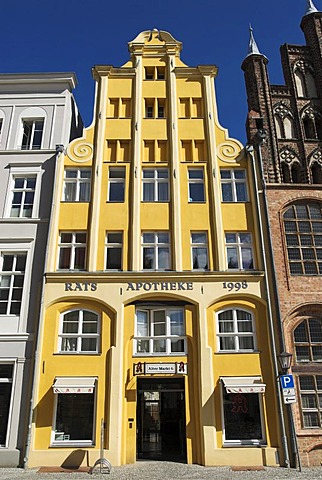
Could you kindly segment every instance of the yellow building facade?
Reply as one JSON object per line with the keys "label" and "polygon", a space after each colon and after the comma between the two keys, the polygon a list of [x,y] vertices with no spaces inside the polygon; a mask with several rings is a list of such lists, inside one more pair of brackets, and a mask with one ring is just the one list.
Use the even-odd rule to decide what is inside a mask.
{"label": "yellow building facade", "polygon": [[93,124],[85,130],[83,138],[72,142],[58,160],[41,319],[34,398],[33,421],[28,466],[51,465],[93,465],[102,453],[114,465],[133,463],[138,459],[170,459],[205,465],[276,465],[282,462],[276,380],[272,360],[272,344],[261,249],[261,238],[252,164],[239,142],[228,137],[228,133],[218,122],[214,84],[217,68],[213,66],[188,67],[180,59],[181,44],[166,31],[144,31],[129,44],[130,60],[120,68],[103,65],[93,67],[96,90]]}

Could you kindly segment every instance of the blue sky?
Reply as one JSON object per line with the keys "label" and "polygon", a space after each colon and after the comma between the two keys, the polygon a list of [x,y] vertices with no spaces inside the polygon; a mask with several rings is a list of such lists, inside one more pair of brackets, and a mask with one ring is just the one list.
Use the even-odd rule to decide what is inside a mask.
{"label": "blue sky", "polygon": [[[250,22],[260,51],[269,58],[269,72],[271,83],[284,83],[280,61],[279,48],[282,43],[304,44],[304,36],[299,25],[306,8],[306,0],[162,0],[92,0],[88,2],[77,0],[31,0],[27,2],[12,0],[1,4],[1,30],[2,36],[1,73],[75,71],[79,84],[75,92],[78,105],[86,125],[91,123],[93,107],[94,85],[91,74],[91,67],[96,64],[122,65],[129,59],[127,43],[143,30],[156,28],[167,31],[183,43],[182,60],[189,65],[214,64],[219,67],[216,88],[220,122],[229,130],[231,136],[245,142],[246,96],[243,74],[240,66],[247,53]],[[313,0],[317,9],[322,10],[322,0]]]}

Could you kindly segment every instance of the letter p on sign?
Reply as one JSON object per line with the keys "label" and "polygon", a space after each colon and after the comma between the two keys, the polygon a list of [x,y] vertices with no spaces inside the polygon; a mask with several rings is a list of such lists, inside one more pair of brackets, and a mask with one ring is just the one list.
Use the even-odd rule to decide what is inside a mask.
{"label": "letter p on sign", "polygon": [[292,375],[282,375],[280,378],[282,388],[286,388],[286,389],[290,388],[294,388],[294,379]]}

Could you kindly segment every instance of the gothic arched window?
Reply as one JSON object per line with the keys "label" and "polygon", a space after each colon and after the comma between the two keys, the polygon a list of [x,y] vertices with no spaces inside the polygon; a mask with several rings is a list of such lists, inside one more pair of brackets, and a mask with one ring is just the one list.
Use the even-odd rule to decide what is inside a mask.
{"label": "gothic arched window", "polygon": [[283,216],[284,229],[287,249],[289,266],[291,275],[318,275],[322,274],[322,203],[314,202],[305,203],[299,202],[288,207]]}
{"label": "gothic arched window", "polygon": [[314,122],[313,118],[307,115],[303,118],[303,124],[305,136],[306,139],[316,139],[316,134]]}
{"label": "gothic arched window", "polygon": [[302,97],[315,98],[317,97],[317,92],[315,80],[312,66],[303,60],[298,60],[295,65],[294,75],[296,88],[298,97]]}
{"label": "gothic arched window", "polygon": [[294,183],[300,183],[300,165],[298,162],[294,162],[291,166],[291,182]]}
{"label": "gothic arched window", "polygon": [[294,333],[294,341],[296,357],[296,363],[309,362],[313,362],[322,361],[322,320],[319,318],[309,318],[304,320],[295,328]]}
{"label": "gothic arched window", "polygon": [[296,138],[294,127],[294,123],[292,114],[288,106],[284,102],[280,102],[274,106],[274,116],[276,129],[277,137],[282,139],[287,138]]}
{"label": "gothic arched window", "polygon": [[318,162],[314,162],[311,167],[311,179],[313,184],[321,184],[322,182],[322,167]]}
{"label": "gothic arched window", "polygon": [[298,69],[297,68],[294,72],[296,88],[298,97],[305,97],[306,95],[306,90],[304,73]]}

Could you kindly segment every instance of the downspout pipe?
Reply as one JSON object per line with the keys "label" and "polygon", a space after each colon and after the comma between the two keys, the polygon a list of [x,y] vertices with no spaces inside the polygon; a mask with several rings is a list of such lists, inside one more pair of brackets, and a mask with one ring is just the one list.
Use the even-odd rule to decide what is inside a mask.
{"label": "downspout pipe", "polygon": [[[272,254],[272,247],[269,227],[266,194],[264,186],[265,184],[263,177],[261,151],[261,145],[264,141],[267,133],[263,130],[259,130],[256,136],[257,141],[255,145],[246,145],[246,151],[251,159],[255,185],[255,191],[257,211],[259,226],[262,257],[265,274],[264,276],[267,299],[268,314],[271,342],[273,371],[277,383],[277,398],[280,422],[282,445],[284,457],[285,467],[290,468],[290,463],[288,445],[285,426],[285,422],[283,406],[279,384],[279,375],[276,350],[273,315],[272,310],[270,288],[268,280],[268,276],[267,261],[265,253],[264,231],[261,213],[261,205],[263,205],[268,234],[269,253]],[[254,146],[258,156],[262,188],[262,197],[263,201],[260,204],[259,185],[257,171],[254,153]],[[272,269],[272,262],[270,266],[273,276],[274,291],[276,288],[276,281],[273,268]],[[279,330],[280,336],[282,333],[280,318],[280,314],[278,317]],[[284,338],[281,336],[281,346],[284,345]]]}

